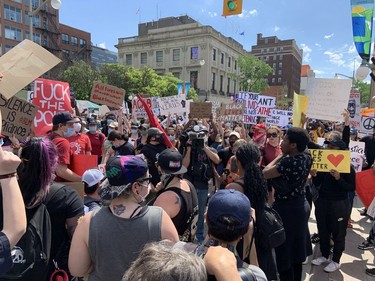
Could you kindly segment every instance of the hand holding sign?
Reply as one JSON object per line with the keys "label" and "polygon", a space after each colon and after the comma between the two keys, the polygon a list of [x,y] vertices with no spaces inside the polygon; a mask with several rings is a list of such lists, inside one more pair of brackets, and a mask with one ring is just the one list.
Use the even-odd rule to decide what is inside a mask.
{"label": "hand holding sign", "polygon": [[330,172],[334,169],[340,173],[350,173],[350,151],[340,150],[313,149],[310,150],[313,160],[313,164],[311,170],[315,169],[322,172]]}

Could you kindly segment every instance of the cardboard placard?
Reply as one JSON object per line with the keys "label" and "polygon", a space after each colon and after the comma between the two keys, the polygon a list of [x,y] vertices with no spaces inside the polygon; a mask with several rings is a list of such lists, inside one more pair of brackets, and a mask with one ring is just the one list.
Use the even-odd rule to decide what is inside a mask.
{"label": "cardboard placard", "polygon": [[210,118],[212,113],[212,103],[208,102],[190,102],[190,118],[197,118],[201,119],[206,118]]}
{"label": "cardboard placard", "polygon": [[96,155],[75,154],[74,154],[71,157],[71,159],[69,168],[74,172],[80,176],[82,176],[85,171],[92,168],[97,168],[98,164],[98,156]]}
{"label": "cardboard placard", "polygon": [[341,173],[350,173],[350,151],[340,150],[316,149],[309,149],[313,159],[313,163],[311,169],[314,169],[318,171],[324,172],[328,172],[333,169]]}
{"label": "cardboard placard", "polygon": [[122,106],[125,94],[125,90],[113,86],[98,82],[94,82],[93,85],[91,93],[90,100],[95,103],[108,105],[108,106],[116,108],[121,108]]}
{"label": "cardboard placard", "polygon": [[360,198],[365,207],[368,208],[375,196],[375,177],[372,169],[369,169],[364,171],[356,173],[356,192],[357,194]]}
{"label": "cardboard placard", "polygon": [[3,75],[0,85],[0,93],[8,99],[14,95],[37,78],[61,62],[61,60],[41,46],[29,40],[25,39],[16,46],[1,56],[0,59],[1,71]]}
{"label": "cardboard placard", "polygon": [[244,120],[244,116],[245,106],[243,103],[233,103],[229,104],[222,104],[220,114],[220,120],[225,122],[226,121],[234,121],[241,122]]}
{"label": "cardboard placard", "polygon": [[157,98],[158,106],[160,110],[160,115],[165,115],[179,113],[177,114],[181,114],[186,111],[186,101],[184,98],[177,96],[171,96],[167,97],[161,97]]}
{"label": "cardboard placard", "polygon": [[7,100],[4,96],[0,94],[0,108],[1,112],[4,117],[2,124],[2,130],[3,134],[7,136],[11,136],[14,134],[16,138],[23,140],[29,135],[32,127],[34,118],[38,110],[38,107],[26,101],[14,96]]}
{"label": "cardboard placard", "polygon": [[32,104],[38,106],[38,110],[33,122],[34,128],[34,132],[36,136],[42,136],[46,135],[47,131],[52,130],[52,118],[56,113],[65,111],[72,112],[72,109],[70,101],[70,91],[69,84],[65,82],[50,80],[40,78],[35,80],[34,85],[34,92],[32,102]]}
{"label": "cardboard placard", "polygon": [[292,111],[273,109],[271,109],[271,116],[266,119],[266,125],[268,126],[275,125],[281,127],[283,127],[289,124],[289,120],[293,117],[293,113]]}

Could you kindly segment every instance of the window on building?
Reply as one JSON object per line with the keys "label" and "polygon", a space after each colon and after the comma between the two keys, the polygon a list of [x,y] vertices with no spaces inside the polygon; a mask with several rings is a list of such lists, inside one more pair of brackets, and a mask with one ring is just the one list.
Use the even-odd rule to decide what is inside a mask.
{"label": "window on building", "polygon": [[275,78],[272,78],[272,83],[275,83]]}
{"label": "window on building", "polygon": [[[31,18],[33,18],[32,23],[33,21],[33,26],[36,27],[40,27],[40,20],[39,15],[35,15]],[[28,14],[28,11],[25,11],[24,21],[25,25],[29,26],[30,24],[30,18]]]}
{"label": "window on building", "polygon": [[179,72],[172,72],[172,75],[177,78],[180,78],[181,73]]}
{"label": "window on building", "polygon": [[85,39],[80,39],[80,47],[85,47],[87,44]]}
{"label": "window on building", "polygon": [[62,33],[62,38],[61,36],[62,40],[62,44],[69,44],[69,36],[66,34]]}
{"label": "window on building", "polygon": [[125,59],[125,65],[131,66],[132,64],[132,54],[126,54]]}
{"label": "window on building", "polygon": [[268,63],[269,59],[269,56],[266,56],[266,60]]}
{"label": "window on building", "polygon": [[48,39],[47,35],[44,35],[43,38],[43,46],[48,46]]}
{"label": "window on building", "polygon": [[212,51],[212,60],[215,61],[216,61],[216,49],[213,48]]}
{"label": "window on building", "polygon": [[272,67],[275,69],[276,67],[276,63],[273,63]]}
{"label": "window on building", "polygon": [[234,70],[237,70],[237,60],[235,60],[234,63]]}
{"label": "window on building", "polygon": [[199,58],[199,54],[198,47],[191,47],[191,57],[189,58],[196,60]]}
{"label": "window on building", "polygon": [[156,51],[156,63],[162,63],[163,61],[163,51]]}
{"label": "window on building", "polygon": [[214,90],[215,90],[216,78],[216,74],[214,73],[212,73],[212,82],[211,89]]}
{"label": "window on building", "polygon": [[224,64],[225,54],[223,53],[221,53],[221,64]]}
{"label": "window on building", "polygon": [[22,39],[22,30],[14,27],[9,26],[5,26],[5,38],[14,40],[18,40],[21,41]]}
{"label": "window on building", "polygon": [[6,45],[5,48],[5,52],[7,52],[13,48],[15,46],[10,45]]}
{"label": "window on building", "polygon": [[71,36],[71,45],[76,46],[78,45],[78,38],[73,36]]}
{"label": "window on building", "polygon": [[22,3],[22,0],[12,0],[13,2]]}
{"label": "window on building", "polygon": [[41,35],[36,33],[34,33],[33,40],[34,38],[34,42],[40,45],[41,45]]}
{"label": "window on building", "polygon": [[283,55],[281,55],[279,57],[281,61],[283,59]]}
{"label": "window on building", "polygon": [[68,50],[63,49],[62,51],[63,53],[64,58],[68,58],[70,54],[70,51]]}
{"label": "window on building", "polygon": [[283,47],[280,47],[280,52],[283,52]]}
{"label": "window on building", "polygon": [[273,69],[272,75],[275,76],[276,72],[276,71],[277,70]]}
{"label": "window on building", "polygon": [[278,75],[282,75],[282,70],[280,70],[282,69],[278,70]]}
{"label": "window on building", "polygon": [[140,57],[141,61],[142,66],[143,64],[147,64],[147,54],[148,53],[145,52],[141,53]]}
{"label": "window on building", "polygon": [[279,62],[278,67],[281,68],[282,68],[282,62]]}
{"label": "window on building", "polygon": [[228,57],[228,67],[231,67],[231,57]]}
{"label": "window on building", "polygon": [[236,85],[237,81],[236,80],[232,81],[234,82],[234,88],[233,92],[236,93],[236,89],[237,83]]}
{"label": "window on building", "polygon": [[278,81],[278,83],[281,83],[281,78],[279,76]]}
{"label": "window on building", "polygon": [[[39,0],[32,0],[32,5],[33,9],[40,7],[39,6]],[[25,3],[27,5],[29,5],[29,0],[25,0],[24,4]]]}
{"label": "window on building", "polygon": [[220,75],[220,92],[224,91],[223,90],[223,75]]}
{"label": "window on building", "polygon": [[48,26],[48,22],[47,17],[43,17],[43,21],[42,25],[43,29],[48,29],[47,26]]}
{"label": "window on building", "polygon": [[4,5],[4,15],[5,19],[20,23],[22,23],[22,14],[21,9],[7,5]]}
{"label": "window on building", "polygon": [[180,61],[180,49],[173,49],[173,61]]}
{"label": "window on building", "polygon": [[198,77],[198,71],[191,71],[190,74],[190,81],[191,85],[190,83],[191,87],[193,87],[195,89],[199,88],[197,87]]}
{"label": "window on building", "polygon": [[228,79],[227,77],[227,93],[231,92],[230,91],[230,82],[231,82],[229,77]]}
{"label": "window on building", "polygon": [[273,55],[273,59],[274,61],[278,58],[277,57],[276,55]]}

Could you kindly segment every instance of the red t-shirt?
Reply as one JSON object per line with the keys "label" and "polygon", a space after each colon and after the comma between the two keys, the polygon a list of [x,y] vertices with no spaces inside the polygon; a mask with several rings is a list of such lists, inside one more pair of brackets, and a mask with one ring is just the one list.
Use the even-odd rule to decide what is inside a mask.
{"label": "red t-shirt", "polygon": [[60,164],[64,164],[69,165],[70,163],[70,159],[72,152],[71,154],[70,144],[68,140],[66,138],[62,137],[56,133],[53,132],[48,135],[48,138],[52,140],[52,142],[56,145],[58,154],[58,161],[56,161]]}
{"label": "red t-shirt", "polygon": [[102,156],[102,150],[103,144],[105,140],[105,135],[99,132],[96,132],[93,134],[89,132],[87,132],[87,135],[90,140],[92,148],[92,155],[98,155],[98,157]]}
{"label": "red t-shirt", "polygon": [[82,133],[69,137],[65,138],[69,141],[72,155],[73,154],[86,154],[86,152],[91,152],[92,149],[91,144],[89,137],[85,134],[80,134]]}

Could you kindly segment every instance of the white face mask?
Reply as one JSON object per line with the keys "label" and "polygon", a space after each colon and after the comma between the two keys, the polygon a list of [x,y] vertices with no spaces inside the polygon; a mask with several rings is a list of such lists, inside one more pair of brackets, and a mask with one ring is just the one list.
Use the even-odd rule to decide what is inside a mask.
{"label": "white face mask", "polygon": [[97,128],[97,126],[89,126],[89,129],[90,133],[95,133]]}
{"label": "white face mask", "polygon": [[205,136],[204,138],[204,142],[207,143],[208,141],[208,136]]}
{"label": "white face mask", "polygon": [[81,131],[82,125],[79,123],[74,123],[74,128],[76,133],[80,133]]}

